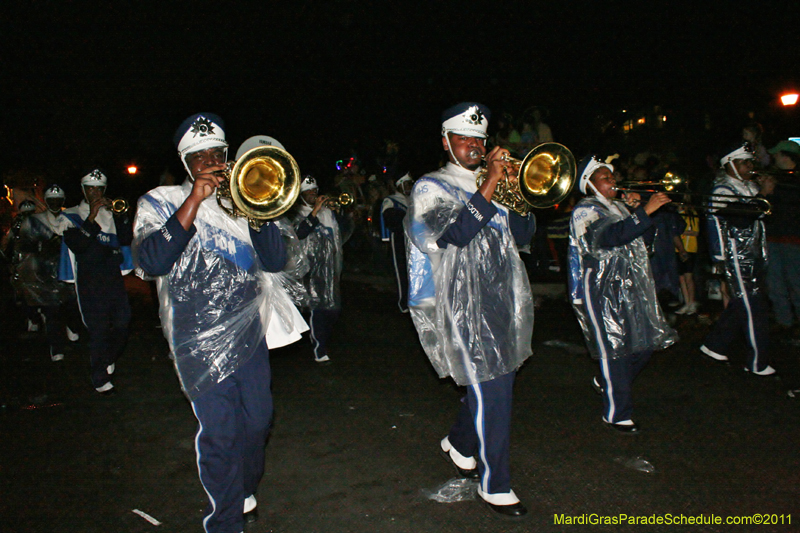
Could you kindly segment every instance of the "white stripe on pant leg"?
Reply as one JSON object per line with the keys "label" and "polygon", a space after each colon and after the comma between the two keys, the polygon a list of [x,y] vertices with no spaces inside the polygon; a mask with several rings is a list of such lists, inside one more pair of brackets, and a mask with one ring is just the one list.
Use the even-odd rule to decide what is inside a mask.
{"label": "white stripe on pant leg", "polygon": [[594,330],[600,356],[600,361],[601,370],[605,379],[606,386],[604,391],[608,399],[609,405],[609,410],[606,414],[606,422],[613,422],[615,411],[615,405],[613,397],[613,387],[610,376],[610,371],[608,367],[607,354],[604,342],[601,336],[601,332],[589,294],[589,279],[592,269],[588,268],[583,280],[584,286],[584,300],[586,303],[587,313]]}
{"label": "white stripe on pant leg", "polygon": [[203,482],[202,472],[200,464],[200,457],[201,455],[199,445],[200,436],[203,430],[203,426],[199,416],[197,414],[194,402],[190,402],[197,421],[198,419],[199,428],[195,438],[195,448],[196,452],[198,473],[201,485],[206,493],[212,506],[212,512],[204,518],[203,523],[204,531],[208,532],[207,525],[208,520],[216,513],[216,503],[210,492],[208,491]]}
{"label": "white stripe on pant leg", "polygon": [[318,356],[318,349],[320,344],[316,337],[314,327],[314,309],[311,309],[310,320],[309,318],[310,334],[313,346],[313,350],[315,358],[319,357]]}
{"label": "white stripe on pant leg", "polygon": [[482,489],[484,493],[489,493],[489,483],[492,472],[486,457],[485,431],[484,404],[480,384],[470,385],[476,397],[476,411],[474,421],[476,432],[479,442],[479,456],[484,466],[484,475],[481,480]]}
{"label": "white stripe on pant leg", "polygon": [[610,423],[614,423],[615,409],[615,403],[613,393],[614,392],[607,358],[603,358],[600,365],[605,381],[605,393],[607,397],[609,405],[608,411],[606,414],[606,421]]}
{"label": "white stripe on pant leg", "polygon": [[752,372],[758,371],[758,363],[759,353],[756,341],[754,324],[751,307],[748,296],[742,277],[735,240],[730,238],[735,270],[743,301],[747,314],[747,325],[748,335],[754,354]]}
{"label": "white stripe on pant leg", "polygon": [[403,297],[403,292],[400,274],[399,270],[397,266],[397,261],[395,244],[395,234],[391,233],[390,239],[390,243],[392,254],[393,265],[395,273],[398,290],[398,306],[402,312],[403,308],[401,304]]}

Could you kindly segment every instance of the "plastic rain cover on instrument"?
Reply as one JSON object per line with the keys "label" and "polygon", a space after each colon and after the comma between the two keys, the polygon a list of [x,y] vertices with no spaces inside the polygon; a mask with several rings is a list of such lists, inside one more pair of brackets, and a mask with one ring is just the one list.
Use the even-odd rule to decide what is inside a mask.
{"label": "plastic rain cover on instrument", "polygon": [[474,384],[494,379],[514,371],[532,354],[531,344],[534,316],[533,300],[527,275],[508,226],[507,211],[500,206],[497,213],[464,248],[449,245],[444,249],[439,248],[436,243],[468,202],[472,194],[439,179],[421,178],[415,185],[404,223],[407,237],[410,309],[422,346],[440,377],[451,376],[458,385]]}
{"label": "plastic rain cover on instrument", "polygon": [[570,229],[570,297],[591,355],[596,359],[625,357],[640,352],[664,349],[678,340],[677,332],[668,326],[658,303],[648,255],[644,241],[640,236],[627,244],[605,249],[598,244],[603,234],[612,225],[631,215],[624,206],[615,203],[612,208],[596,197],[585,197],[574,207]]}
{"label": "plastic rain cover on instrument", "polygon": [[[299,332],[307,328],[290,299],[282,287],[283,273],[271,274],[261,269],[260,262],[251,243],[248,222],[243,218],[232,218],[221,210],[213,196],[202,201],[194,223],[197,231],[167,275],[156,277],[163,332],[170,345],[171,353],[182,388],[189,399],[195,399],[231,374],[250,359],[269,329],[277,325],[289,338],[299,339]],[[191,191],[191,183],[187,181],[181,186],[159,187],[139,199],[134,227],[134,258],[141,242],[152,233],[160,230],[166,222],[178,209]],[[145,279],[150,279],[140,267],[136,274]]]}

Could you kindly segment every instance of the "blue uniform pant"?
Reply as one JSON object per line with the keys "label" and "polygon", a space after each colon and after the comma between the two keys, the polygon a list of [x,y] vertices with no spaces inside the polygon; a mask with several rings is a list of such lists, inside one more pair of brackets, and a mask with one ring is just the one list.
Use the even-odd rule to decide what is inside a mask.
{"label": "blue uniform pant", "polygon": [[647,351],[624,357],[610,359],[606,358],[600,360],[601,378],[603,389],[603,417],[606,422],[617,423],[631,419],[633,410],[632,393],[632,383],[650,359],[652,352]]}
{"label": "blue uniform pant", "polygon": [[749,350],[746,366],[752,371],[763,371],[768,365],[768,305],[766,299],[763,295],[746,294],[743,298],[732,299],[706,337],[703,344],[710,350],[719,354],[726,355],[732,341],[738,341],[743,333],[746,338]]}
{"label": "blue uniform pant", "polygon": [[258,349],[249,361],[211,389],[191,403],[199,425],[195,441],[200,480],[209,498],[209,503],[203,523],[205,531],[209,533],[241,533],[243,529],[243,513],[244,499],[255,493],[264,471],[265,447],[270,428],[273,410],[271,391],[271,371],[266,344],[262,341]]}
{"label": "blue uniform pant", "polygon": [[513,394],[513,387],[516,373],[512,372],[498,378],[478,384],[467,386],[467,396],[461,399],[462,404],[455,423],[450,430],[448,437],[451,444],[463,456],[477,458],[480,476],[481,490],[488,494],[508,493],[511,489],[509,448],[510,440],[510,424]]}
{"label": "blue uniform pant", "polygon": [[408,312],[408,284],[407,259],[406,255],[405,242],[403,234],[392,233],[390,238],[391,252],[398,289],[398,308],[404,313]]}
{"label": "blue uniform pant", "polygon": [[97,290],[83,291],[79,285],[78,289],[79,303],[81,315],[89,335],[89,340],[88,344],[90,356],[92,385],[97,389],[110,381],[111,377],[106,370],[108,366],[115,363],[122,353],[127,342],[129,325],[131,317],[131,310],[124,286],[120,282],[119,286],[110,286],[104,291]]}
{"label": "blue uniform pant", "polygon": [[341,310],[337,309],[312,309],[310,316],[310,336],[314,352],[315,358],[319,359],[327,355],[327,343],[333,331],[334,326],[339,317]]}

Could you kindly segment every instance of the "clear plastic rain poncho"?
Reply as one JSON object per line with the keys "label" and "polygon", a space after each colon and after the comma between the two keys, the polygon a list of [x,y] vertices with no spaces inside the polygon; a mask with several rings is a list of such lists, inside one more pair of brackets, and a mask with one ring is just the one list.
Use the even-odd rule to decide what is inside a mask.
{"label": "clear plastic rain poncho", "polygon": [[[220,209],[213,194],[200,205],[194,225],[198,229],[168,274],[155,278],[158,290],[162,325],[183,390],[190,399],[195,399],[231,374],[250,359],[261,340],[266,337],[268,346],[274,348],[296,341],[308,328],[283,287],[286,277],[284,273],[269,273],[261,269],[260,262],[251,242],[248,223],[244,218],[232,218]],[[187,181],[181,186],[158,187],[139,199],[134,227],[134,256],[138,263],[138,251],[140,243],[151,234],[158,231],[178,209],[191,191],[191,182]],[[138,267],[137,274],[144,279],[152,279]]]}
{"label": "clear plastic rain poncho", "polygon": [[46,210],[45,212],[28,216],[23,219],[16,235],[15,252],[11,258],[13,271],[11,282],[16,292],[22,295],[28,306],[58,306],[76,296],[74,286],[58,280],[58,270],[61,252],[61,233],[72,224],[62,215],[57,217]]}
{"label": "clear plastic rain poncho", "polygon": [[[712,259],[723,262],[727,282],[734,298],[742,298],[745,292],[749,294],[757,294],[763,290],[759,282],[764,279],[767,266],[767,244],[764,224],[762,220],[753,218],[751,223],[743,227],[735,227],[726,216],[714,216],[713,211],[708,215],[709,229],[709,237]],[[741,202],[747,202],[749,198],[755,197],[761,188],[753,181],[745,181],[723,174],[715,181],[712,194],[741,196]],[[711,208],[723,208],[725,204],[712,202]]]}
{"label": "clear plastic rain poncho", "polygon": [[449,245],[444,249],[438,247],[437,241],[454,221],[476,191],[475,174],[451,164],[416,181],[411,197],[408,213],[404,221],[407,238],[409,282],[409,306],[422,346],[440,377],[451,376],[458,385],[474,384],[494,379],[514,371],[532,354],[531,344],[534,315],[533,299],[527,275],[508,225],[508,211],[496,204],[498,212],[464,248]]}
{"label": "clear plastic rain poncho", "polygon": [[[304,305],[312,309],[320,309],[333,310],[341,308],[340,280],[342,271],[343,260],[342,253],[342,240],[340,230],[334,214],[329,208],[322,208],[318,213],[317,217],[320,222],[306,238],[299,241],[308,261],[309,269],[304,278],[304,283],[308,298]],[[304,204],[301,198],[290,216],[296,229],[308,216],[313,208]]]}
{"label": "clear plastic rain poncho", "polygon": [[678,340],[677,332],[667,324],[658,302],[647,250],[641,236],[627,244],[610,248],[602,247],[598,244],[602,235],[610,226],[631,216],[625,205],[594,196],[589,196],[582,199],[574,208],[571,219],[568,259],[570,271],[569,282],[570,297],[592,357],[596,359],[626,357],[640,352],[664,349]]}

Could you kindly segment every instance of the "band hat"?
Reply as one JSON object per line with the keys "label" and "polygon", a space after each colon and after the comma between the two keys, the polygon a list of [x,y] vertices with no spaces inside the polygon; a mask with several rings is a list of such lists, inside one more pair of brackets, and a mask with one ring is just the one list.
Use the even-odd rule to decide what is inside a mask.
{"label": "band hat", "polygon": [[613,166],[602,161],[598,160],[596,156],[592,155],[583,159],[578,167],[578,171],[580,172],[579,185],[580,193],[587,194],[587,186],[594,172],[599,169],[604,167],[609,169],[613,173]]}
{"label": "band hat", "polygon": [[444,137],[448,133],[453,133],[459,135],[464,135],[486,139],[488,136],[487,131],[491,113],[487,106],[474,102],[464,102],[447,109],[442,114],[442,134]]}
{"label": "band hat", "polygon": [[44,199],[46,200],[54,198],[65,199],[65,193],[63,189],[57,184],[53,184],[47,188],[44,194]]}
{"label": "band hat", "polygon": [[32,213],[36,211],[36,205],[30,200],[25,200],[21,202],[18,208],[18,212],[21,214]]}
{"label": "band hat", "polygon": [[727,164],[735,160],[754,159],[754,155],[747,144],[744,144],[721,158],[720,163],[723,167]]}
{"label": "band hat", "polygon": [[184,159],[187,154],[216,147],[228,147],[225,136],[224,123],[220,117],[211,113],[198,113],[189,117],[179,126],[175,136],[175,144],[181,158]]}
{"label": "band hat", "polygon": [[107,186],[107,177],[98,169],[94,169],[86,175],[82,177],[80,183],[82,187],[91,186],[99,187],[103,187]]}
{"label": "band hat", "polygon": [[309,190],[318,189],[317,181],[312,176],[308,175],[303,178],[300,187],[300,191],[301,193]]}
{"label": "band hat", "polygon": [[404,175],[395,182],[395,185],[398,190],[401,189],[403,183],[408,182],[413,182],[413,180],[410,175],[411,174],[407,173]]}
{"label": "band hat", "polygon": [[237,150],[235,158],[237,160],[241,158],[245,153],[259,146],[273,146],[285,150],[284,146],[278,141],[272,137],[264,135],[257,135],[250,138],[243,142],[241,146]]}
{"label": "band hat", "polygon": [[794,153],[792,154],[800,155],[800,144],[790,140],[782,140],[774,147],[768,150],[769,154],[775,154],[782,151],[783,152]]}

